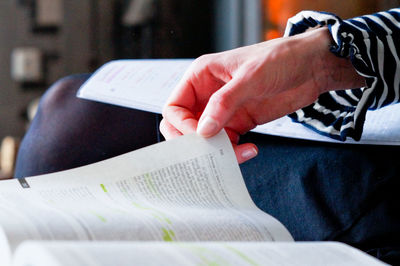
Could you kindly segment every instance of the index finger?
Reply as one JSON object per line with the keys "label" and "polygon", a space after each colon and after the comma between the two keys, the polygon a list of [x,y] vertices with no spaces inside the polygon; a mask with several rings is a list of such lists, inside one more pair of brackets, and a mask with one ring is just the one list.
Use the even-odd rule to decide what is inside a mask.
{"label": "index finger", "polygon": [[198,120],[204,109],[211,95],[223,85],[222,81],[214,76],[206,67],[198,64],[195,64],[190,67],[169,97],[163,110],[163,115],[166,120],[178,130],[184,134],[195,132],[197,128]]}
{"label": "index finger", "polygon": [[169,96],[163,108],[163,112],[168,106],[179,106],[184,107],[189,109],[193,107],[195,103],[196,98],[192,84],[189,79],[190,71],[189,73],[190,67],[185,73],[173,90]]}
{"label": "index finger", "polygon": [[196,115],[194,109],[196,102],[196,96],[194,92],[192,84],[186,76],[188,75],[188,71],[175,88],[169,97],[163,109],[162,114],[165,120],[179,131],[184,134],[195,132],[197,125],[197,120]]}
{"label": "index finger", "polygon": [[198,122],[197,119],[193,113],[188,109],[184,107],[176,106],[171,106],[167,105],[164,109],[163,114],[164,119],[170,124],[177,130],[183,134],[186,134],[196,132]]}

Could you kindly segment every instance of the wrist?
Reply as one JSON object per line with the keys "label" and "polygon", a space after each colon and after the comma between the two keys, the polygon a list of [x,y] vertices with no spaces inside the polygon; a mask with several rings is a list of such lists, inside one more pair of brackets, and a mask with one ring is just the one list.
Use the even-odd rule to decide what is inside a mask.
{"label": "wrist", "polygon": [[330,47],[335,43],[327,27],[322,27],[308,31],[303,35],[304,41],[303,46],[306,51],[304,54],[304,62],[310,65],[310,75],[309,79],[312,79],[316,89],[320,95],[321,94],[328,91],[356,88],[364,86],[364,78],[357,73],[349,58],[342,58],[335,55],[330,51]]}

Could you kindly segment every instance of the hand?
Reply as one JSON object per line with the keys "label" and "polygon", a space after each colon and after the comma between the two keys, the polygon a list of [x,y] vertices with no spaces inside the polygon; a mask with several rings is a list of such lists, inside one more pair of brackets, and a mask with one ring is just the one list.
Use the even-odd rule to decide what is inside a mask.
{"label": "hand", "polygon": [[321,93],[331,90],[360,87],[363,83],[363,78],[356,73],[349,60],[338,58],[329,51],[331,40],[330,34],[326,28],[320,28],[296,36],[277,39],[220,53],[202,56],[195,60],[169,98],[163,111],[164,118],[160,126],[161,133],[168,139],[184,134],[195,132],[205,137],[213,136],[223,128],[225,128],[234,147],[239,164],[257,155],[256,145],[249,143],[238,145],[240,135],[245,133],[257,126],[295,111],[314,102]]}

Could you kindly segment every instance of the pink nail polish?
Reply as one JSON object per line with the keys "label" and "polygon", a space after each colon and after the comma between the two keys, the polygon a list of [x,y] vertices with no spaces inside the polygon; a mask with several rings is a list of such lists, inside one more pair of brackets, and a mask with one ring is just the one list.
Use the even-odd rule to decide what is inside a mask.
{"label": "pink nail polish", "polygon": [[244,150],[241,155],[245,160],[248,160],[253,158],[257,156],[258,152],[255,148],[250,148],[245,150]]}

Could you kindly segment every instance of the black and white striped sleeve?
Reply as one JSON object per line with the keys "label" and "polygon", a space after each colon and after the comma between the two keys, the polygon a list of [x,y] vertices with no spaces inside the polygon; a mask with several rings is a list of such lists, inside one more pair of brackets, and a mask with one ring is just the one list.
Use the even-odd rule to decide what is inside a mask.
{"label": "black and white striped sleeve", "polygon": [[366,86],[362,88],[339,91],[331,91],[323,94],[312,104],[289,115],[294,121],[299,122],[326,136],[343,141],[349,136],[358,141],[361,137],[367,109],[373,110],[399,102],[400,86],[400,7],[370,15],[362,16],[347,20],[343,20],[333,14],[313,11],[304,11],[289,19],[286,29],[285,35],[289,36],[301,33],[310,28],[321,26],[327,26],[331,32],[334,42],[330,50],[338,56],[349,58],[358,73],[366,79]]}

